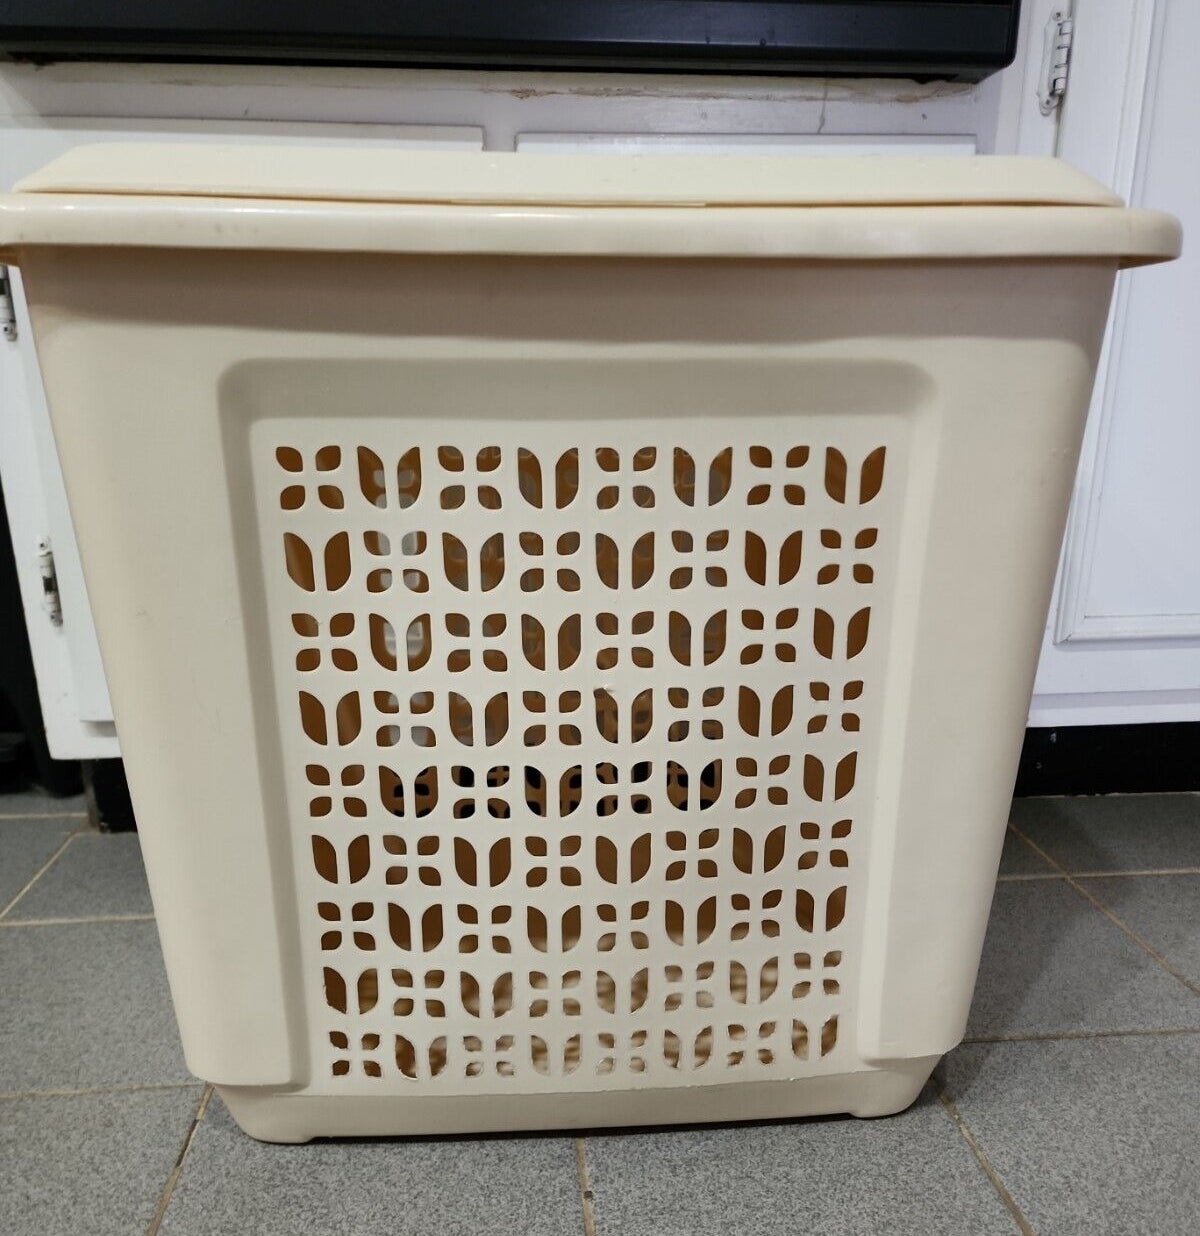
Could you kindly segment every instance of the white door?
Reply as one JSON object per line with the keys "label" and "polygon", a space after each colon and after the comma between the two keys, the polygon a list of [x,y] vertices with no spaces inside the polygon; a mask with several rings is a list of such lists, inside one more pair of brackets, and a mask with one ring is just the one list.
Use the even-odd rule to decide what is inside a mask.
{"label": "white door", "polygon": [[1180,262],[1121,275],[1091,413],[1056,594],[1038,674],[1032,721],[1041,725],[1200,719],[1200,486],[1196,478],[1200,449],[1200,175],[1195,126],[1200,114],[1200,77],[1191,61],[1200,43],[1200,5],[1191,0],[1076,0],[1074,49],[1060,142],[1062,156],[1139,204],[1170,210],[1183,219],[1185,246]]}

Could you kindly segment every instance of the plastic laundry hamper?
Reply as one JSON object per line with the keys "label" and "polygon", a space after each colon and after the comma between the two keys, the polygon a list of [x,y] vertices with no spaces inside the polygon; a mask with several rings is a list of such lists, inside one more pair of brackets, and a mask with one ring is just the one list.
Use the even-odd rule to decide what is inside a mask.
{"label": "plastic laundry hamper", "polygon": [[73,150],[0,201],[0,252],[22,268],[187,1056],[248,1132],[265,1139],[706,1120],[903,1109],[964,1029],[1080,435],[1116,269],[1177,254],[1180,232],[1171,217],[1126,209],[1101,187],[1053,160],[465,155],[137,145]]}

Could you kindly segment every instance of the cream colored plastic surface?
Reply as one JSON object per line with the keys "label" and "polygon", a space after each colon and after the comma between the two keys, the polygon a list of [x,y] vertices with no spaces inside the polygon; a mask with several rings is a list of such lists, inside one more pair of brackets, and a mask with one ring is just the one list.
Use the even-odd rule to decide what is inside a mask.
{"label": "cream colored plastic surface", "polygon": [[[458,256],[212,250],[67,245],[21,230],[19,212],[0,213],[0,240],[22,263],[189,1065],[217,1085],[244,1129],[266,1138],[732,1119],[839,1111],[878,1116],[907,1105],[965,1026],[1053,569],[1118,251],[1070,260],[979,260],[989,219],[1052,211],[1129,219],[1113,207],[946,207],[974,238],[958,262],[539,259],[473,254],[462,213],[496,208],[436,207]],[[859,245],[890,206],[843,212]],[[680,232],[722,210],[653,208]],[[205,206],[236,229],[243,201]],[[779,210],[802,232],[813,207]],[[152,219],[170,208],[128,197]]]}
{"label": "cream colored plastic surface", "polygon": [[636,256],[801,257],[886,260],[921,258],[1115,256],[1128,266],[1177,255],[1180,237],[1177,221],[1159,212],[1123,210],[1110,191],[1056,160],[1029,158],[630,156],[547,155],[329,150],[258,150],[247,146],[205,147],[137,143],[78,147],[21,183],[18,193],[0,198],[0,243],[10,250],[33,244],[391,252]]}

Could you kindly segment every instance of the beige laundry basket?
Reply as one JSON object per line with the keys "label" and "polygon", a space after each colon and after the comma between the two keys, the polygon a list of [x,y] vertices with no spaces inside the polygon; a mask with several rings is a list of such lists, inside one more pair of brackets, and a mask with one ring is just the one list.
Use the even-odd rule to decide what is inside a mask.
{"label": "beige laundry basket", "polygon": [[843,1111],[872,1116],[904,1108],[964,1029],[1097,349],[1117,267],[1175,255],[1179,228],[1050,160],[461,155],[138,145],[77,149],[0,200],[0,251],[23,272],[187,1056],[252,1135],[269,1138],[713,1120]]}

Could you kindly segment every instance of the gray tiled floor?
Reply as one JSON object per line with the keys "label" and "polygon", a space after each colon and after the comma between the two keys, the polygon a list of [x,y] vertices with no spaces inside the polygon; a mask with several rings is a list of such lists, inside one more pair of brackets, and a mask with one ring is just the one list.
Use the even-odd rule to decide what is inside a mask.
{"label": "gray tiled floor", "polygon": [[485,1233],[555,1236],[582,1232],[582,1209],[573,1139],[560,1135],[468,1139],[450,1138],[358,1141],[277,1147],[251,1141],[239,1130],[218,1098],[214,1099],[197,1133],[162,1230],[175,1236],[230,1236],[233,1232],[268,1236],[344,1232],[360,1236],[481,1236]]}
{"label": "gray tiled floor", "polygon": [[82,834],[74,837],[59,858],[10,911],[9,918],[15,920],[50,918],[74,919],[110,916],[146,915],[152,912],[138,840],[134,834],[117,835]]}
{"label": "gray tiled floor", "polygon": [[7,1236],[44,1236],[48,1233],[77,1233],[81,1236],[124,1236],[145,1231],[155,1212],[166,1181],[181,1150],[203,1089],[198,1083],[188,1086],[117,1093],[72,1095],[48,1098],[0,1100],[0,1230]]}
{"label": "gray tiled floor", "polygon": [[1134,1236],[1138,1234],[1193,1233],[1200,1229],[1200,1138],[1197,1134],[1197,1113],[1200,1109],[1200,1054],[1195,1036],[1148,1036],[966,1046],[951,1054],[944,1066],[947,1092],[1038,1236]]}
{"label": "gray tiled floor", "polygon": [[1200,874],[1152,875],[1138,879],[1104,877],[1082,879],[1080,884],[1160,955],[1168,959],[1172,969],[1200,989],[1200,892]]}
{"label": "gray tiled floor", "polygon": [[82,795],[70,797],[54,797],[38,789],[0,795],[0,819],[17,818],[50,817],[57,818],[72,817],[80,822],[86,813],[86,804]]}
{"label": "gray tiled floor", "polygon": [[731,1128],[716,1126],[590,1136],[586,1142],[599,1236],[614,1233],[632,1236],[791,1236],[796,1232],[861,1233],[876,1236],[1011,1234],[1013,1220],[931,1087],[911,1110],[886,1120],[858,1121],[852,1117],[802,1122],[775,1122]]}
{"label": "gray tiled floor", "polygon": [[997,887],[967,1035],[985,1037],[1177,1027],[1197,1018],[1196,997],[1065,880],[1001,882]]}
{"label": "gray tiled floor", "polygon": [[947,1102],[932,1087],[908,1113],[875,1122],[843,1119],[588,1134],[264,1146],[242,1135],[215,1097],[196,1121],[201,1091],[183,1068],[152,921],[134,839],[90,834],[78,814],[53,814],[54,801],[25,797],[0,799],[0,913],[0,1233],[45,1236],[213,1236],[327,1233],[504,1236],[737,1236],[802,1231],[823,1235],[904,1233],[1189,1236],[1200,1228],[1200,1159],[1194,1116],[1200,1105],[1200,999],[1191,987],[1200,969],[1200,797],[1186,796],[1026,801],[1015,806],[1016,832],[1008,838],[967,1044],[949,1055],[939,1071]]}
{"label": "gray tiled floor", "polygon": [[58,817],[52,818],[12,819],[0,817],[0,912],[18,896],[34,876],[55,854],[82,822],[75,819]]}
{"label": "gray tiled floor", "polygon": [[1071,874],[1200,868],[1200,794],[1174,794],[1170,795],[1132,795],[1097,798],[1048,798],[1020,800],[1014,804],[1013,825]]}

